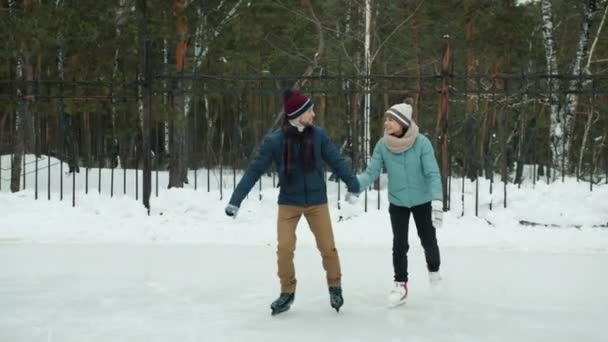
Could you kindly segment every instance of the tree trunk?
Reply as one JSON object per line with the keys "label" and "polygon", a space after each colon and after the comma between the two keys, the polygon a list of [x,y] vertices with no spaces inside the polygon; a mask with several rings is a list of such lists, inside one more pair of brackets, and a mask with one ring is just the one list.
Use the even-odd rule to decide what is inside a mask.
{"label": "tree trunk", "polygon": [[33,99],[32,93],[33,67],[30,63],[29,55],[23,46],[17,58],[16,76],[18,80],[28,82],[17,86],[17,95],[19,102],[15,118],[15,135],[13,149],[14,157],[11,169],[11,185],[10,187],[12,192],[17,192],[21,189],[20,180],[22,172],[22,158],[25,153],[29,151],[33,151],[33,119],[30,107],[30,103]]}
{"label": "tree trunk", "polygon": [[[13,156],[11,166],[11,183],[10,188],[12,193],[20,191],[20,179],[22,172],[22,159],[24,151],[23,132],[22,115],[24,104],[20,103],[18,108],[15,114],[15,128],[14,126],[15,134],[13,140]],[[19,63],[17,69],[20,70],[22,68]],[[18,75],[20,74],[19,70],[18,73]]]}
{"label": "tree trunk", "polygon": [[[528,134],[526,130],[526,116],[523,110],[519,116],[518,127],[514,128],[520,131],[515,135],[518,140],[517,153],[516,157],[517,161],[515,183],[520,184],[523,180],[523,167],[525,162],[525,158],[529,144],[528,140],[529,140]],[[524,101],[528,98],[524,97]]]}
{"label": "tree trunk", "polygon": [[565,136],[564,153],[566,158],[565,163],[565,171],[571,171],[569,166],[575,164],[569,162],[570,152],[570,147],[573,141],[576,122],[577,109],[579,101],[579,94],[573,92],[582,90],[582,80],[580,77],[584,72],[584,68],[583,64],[589,53],[589,39],[594,11],[590,8],[591,4],[583,5],[584,11],[575,58],[572,69],[572,75],[574,78],[570,81],[569,88],[570,92],[566,96],[566,103],[564,107],[565,111],[564,116],[564,130],[567,135]]}
{"label": "tree trunk", "polygon": [[[117,106],[117,102],[115,98],[116,94],[114,90],[115,86],[112,87],[110,109],[112,132],[112,144],[110,156],[112,166],[118,166],[119,151],[120,143],[117,131],[118,124],[120,121]],[[115,14],[116,36],[120,37],[122,33],[121,30],[127,19],[129,12],[126,0],[119,0]],[[120,68],[120,59],[122,51],[118,48],[115,49],[114,54],[112,77],[112,81],[113,85],[118,83],[120,76],[119,72]],[[86,122],[83,126],[83,143],[86,152],[87,158],[90,153],[90,138],[88,113],[85,113],[87,117]],[[88,140],[88,148],[87,145],[87,138]]]}
{"label": "tree trunk", "polygon": [[2,112],[0,115],[0,154],[4,153],[3,152],[3,147],[5,142],[4,139],[6,139],[6,133],[7,129],[6,128],[9,116],[9,112]]}
{"label": "tree trunk", "polygon": [[[174,88],[176,93],[173,103],[174,112],[176,116],[173,120],[173,129],[171,130],[170,145],[171,149],[170,153],[169,168],[169,188],[177,187],[181,188],[188,183],[187,176],[187,160],[186,137],[186,121],[187,123],[186,101],[183,92],[184,85],[182,81],[177,80]],[[175,60],[176,72],[181,75],[185,69],[186,55],[188,47],[187,38],[187,24],[181,16],[184,12],[186,5],[186,0],[174,0],[174,10],[177,18],[176,29],[178,40],[176,47]]]}
{"label": "tree trunk", "polygon": [[92,153],[91,127],[90,122],[90,113],[87,111],[82,113],[82,125],[81,129],[82,133],[83,153],[86,157],[85,164],[86,162],[87,167],[91,167],[90,157]]}
{"label": "tree trunk", "polygon": [[478,144],[479,128],[479,120],[477,120],[478,110],[478,97],[476,93],[481,85],[473,79],[477,75],[479,62],[475,55],[473,45],[472,47],[476,32],[474,17],[474,11],[468,11],[469,15],[466,19],[466,36],[467,46],[466,50],[467,70],[468,79],[466,88],[467,90],[465,120],[465,134],[468,140],[465,147],[464,170],[465,175],[471,180],[475,180],[478,174],[479,168],[478,160],[475,156],[475,151]]}
{"label": "tree trunk", "polygon": [[442,181],[443,201],[443,210],[448,211],[448,184],[449,154],[448,116],[449,118],[449,76],[451,53],[450,43],[448,37],[444,37],[445,39],[441,62],[442,80],[440,88],[440,93],[435,136],[438,141],[438,146],[440,146],[440,163],[439,163]]}
{"label": "tree trunk", "polygon": [[350,109],[352,128],[351,132],[352,136],[353,166],[354,170],[363,170],[362,166],[363,164],[361,159],[362,155],[362,144],[360,130],[359,110],[359,94],[353,93],[350,98],[350,103],[351,107]]}
{"label": "tree trunk", "polygon": [[413,117],[414,121],[418,124],[419,128],[422,129],[422,123],[419,119],[420,112],[421,106],[421,97],[422,87],[421,74],[420,51],[420,39],[418,21],[417,23],[416,17],[413,17],[413,22],[412,27],[414,31],[413,33],[414,37],[414,50],[416,69],[416,93],[414,97],[413,112]]}
{"label": "tree trunk", "polygon": [[582,170],[584,155],[588,139],[589,139],[590,128],[591,128],[593,122],[598,120],[594,120],[594,107],[595,106],[591,105],[588,115],[587,121],[586,123],[579,154],[578,169],[578,170]]}
{"label": "tree trunk", "polygon": [[215,130],[214,128],[217,115],[212,115],[210,112],[210,104],[206,95],[203,100],[204,102],[205,117],[207,126],[206,129],[206,146],[205,150],[206,154],[206,159],[207,163],[206,164],[207,168],[212,168],[213,165],[212,160],[213,160],[212,156],[214,155],[213,150],[213,143],[215,136]]}
{"label": "tree trunk", "polygon": [[[123,168],[131,168],[136,165],[134,152],[136,143],[136,135],[128,133],[127,134],[123,133],[119,134],[119,154],[121,163]],[[127,109],[126,107],[121,115],[122,117],[122,127],[127,127],[131,129],[134,129],[132,122],[128,119],[129,117],[128,113],[133,109],[130,105]]]}
{"label": "tree trunk", "polygon": [[75,113],[71,115],[66,115],[66,121],[67,125],[64,133],[66,136],[66,140],[68,140],[66,143],[68,156],[69,173],[76,172],[80,172],[79,167],[79,149],[80,141],[78,123],[79,121]]}
{"label": "tree trunk", "polygon": [[242,92],[240,95],[240,99],[237,104],[237,121],[235,129],[235,139],[233,142],[233,148],[235,152],[235,158],[234,162],[232,166],[235,168],[240,167],[245,165],[240,165],[239,160],[246,160],[246,156],[245,149],[242,147],[244,139],[243,128],[243,114],[247,112],[246,103],[246,93]]}
{"label": "tree trunk", "polygon": [[[172,121],[172,128],[170,131],[170,144],[169,173],[169,188],[178,187],[176,188],[181,188],[188,183],[187,176],[187,171],[186,124],[183,111],[184,109],[184,97],[182,94],[175,96],[173,104],[177,116]],[[177,81],[175,88],[177,92],[181,92],[182,86],[181,81]]]}
{"label": "tree trunk", "polygon": [[542,0],[541,4],[542,18],[542,30],[544,39],[545,57],[547,73],[549,77],[548,81],[550,94],[548,100],[551,109],[550,118],[550,139],[552,155],[551,167],[555,167],[561,164],[562,159],[564,156],[564,150],[565,142],[563,122],[559,98],[560,84],[560,80],[551,76],[559,73],[557,59],[557,54],[556,45],[554,37],[554,25],[552,4],[552,0]]}
{"label": "tree trunk", "polygon": [[485,174],[486,179],[490,178],[492,173],[491,171],[492,169],[490,164],[491,162],[491,146],[493,130],[493,117],[496,116],[490,113],[489,105],[489,101],[490,100],[486,99],[484,108],[482,116],[481,130],[479,140],[479,158],[482,162],[482,167]]}
{"label": "tree trunk", "polygon": [[371,103],[371,41],[371,5],[372,7],[371,0],[365,0],[365,21],[364,58],[364,70],[366,77],[364,81],[364,102],[363,125],[363,157],[366,165],[368,165],[370,158],[370,132],[371,134],[370,125]]}
{"label": "tree trunk", "polygon": [[[112,160],[111,163],[112,166],[116,165],[116,161],[117,157],[119,142],[117,132],[118,115],[118,111],[116,106],[117,102],[115,98],[116,95],[114,91],[114,87],[112,87],[111,99],[110,108],[111,124],[112,134],[112,144],[110,156]],[[113,73],[112,80],[115,84],[119,77],[119,61],[120,49],[115,49]]]}
{"label": "tree trunk", "polygon": [[[162,152],[158,157],[162,161],[164,166],[166,157],[169,156],[170,150],[170,118],[168,114],[165,114],[164,119],[159,126],[162,132],[161,134],[162,140]],[[168,42],[165,38],[163,41],[163,69],[166,74],[169,69],[169,51]],[[169,97],[168,92],[164,92],[162,97],[162,101],[164,108],[168,108],[170,101]],[[163,79],[163,88],[165,91],[168,90],[168,83],[166,79]]]}

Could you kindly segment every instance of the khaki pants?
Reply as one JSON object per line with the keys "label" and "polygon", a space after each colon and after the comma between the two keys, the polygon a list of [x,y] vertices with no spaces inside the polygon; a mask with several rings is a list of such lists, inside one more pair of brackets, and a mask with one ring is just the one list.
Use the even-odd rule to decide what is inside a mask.
{"label": "khaki pants", "polygon": [[278,213],[277,232],[278,245],[277,249],[278,265],[278,275],[280,279],[282,293],[295,293],[296,285],[295,269],[293,260],[296,244],[296,228],[300,218],[304,215],[315,238],[317,247],[321,254],[323,266],[326,272],[327,282],[329,287],[341,287],[341,274],[339,258],[335,246],[333,232],[330,219],[328,206],[326,204],[314,206],[304,207],[284,205],[279,205]]}

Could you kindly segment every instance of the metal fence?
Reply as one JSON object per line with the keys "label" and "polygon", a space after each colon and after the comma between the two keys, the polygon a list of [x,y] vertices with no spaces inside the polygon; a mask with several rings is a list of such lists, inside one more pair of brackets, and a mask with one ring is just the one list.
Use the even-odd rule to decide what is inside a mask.
{"label": "metal fence", "polygon": [[[172,130],[185,126],[186,135],[188,178],[193,188],[220,192],[220,197],[238,181],[237,176],[253,156],[264,135],[271,130],[281,108],[280,89],[303,78],[299,77],[200,75],[158,75],[142,80],[89,81],[71,80],[0,81],[0,155],[6,155],[0,162],[0,191],[8,191],[15,162],[20,164],[20,189],[34,189],[36,199],[42,191],[49,200],[54,192],[52,184],[58,184],[57,198],[64,200],[64,186],[70,183],[73,206],[79,191],[104,193],[109,195],[133,193],[136,199],[159,195],[159,188],[165,187],[170,156]],[[460,195],[464,196],[467,179],[475,184],[475,209],[479,207],[479,179],[489,179],[491,192],[497,192],[498,185],[492,185],[497,176],[502,185],[503,206],[508,205],[508,184],[519,186],[525,181],[553,183],[560,167],[552,162],[551,155],[549,98],[556,94],[552,82],[566,83],[576,78],[587,86],[574,89],[562,86],[558,93],[559,99],[573,93],[578,95],[579,106],[571,135],[572,147],[569,159],[576,160],[570,171],[578,180],[588,182],[590,190],[601,182],[608,183],[608,117],[608,76],[578,76],[533,74],[483,75],[458,74],[444,66],[443,73],[418,77],[378,75],[369,76],[321,75],[305,78],[306,84],[302,89],[315,101],[316,123],[324,127],[358,172],[365,168],[365,155],[381,135],[384,110],[394,103],[410,101],[422,133],[430,137],[441,165],[446,197],[452,199],[453,179],[458,179]],[[367,78],[371,83],[371,146],[364,145],[363,104],[364,92],[363,84]],[[20,125],[27,126],[31,135],[19,150],[17,134]],[[276,185],[273,170],[269,170],[268,177],[260,182],[259,189]],[[17,114],[29,112],[29,122]],[[562,182],[566,172],[560,172]]]}

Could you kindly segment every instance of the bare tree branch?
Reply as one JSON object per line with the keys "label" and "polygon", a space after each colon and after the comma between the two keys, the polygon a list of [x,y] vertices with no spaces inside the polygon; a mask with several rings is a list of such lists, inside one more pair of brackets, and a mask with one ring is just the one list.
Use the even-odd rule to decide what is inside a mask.
{"label": "bare tree branch", "polygon": [[[324,31],[330,32],[338,34],[344,34],[343,41],[346,38],[354,40],[363,43],[363,40],[358,36],[354,34],[349,34],[345,32],[341,32],[337,29],[335,29],[329,26],[323,25],[319,20],[319,23],[322,27]],[[314,24],[317,24],[314,19],[307,15],[299,11],[293,10],[292,8],[285,5],[280,1],[276,1],[277,5],[285,10]]]}
{"label": "bare tree branch", "polygon": [[[605,6],[604,12],[593,42],[590,49],[588,56],[587,62],[584,69],[586,74],[589,75],[591,74],[590,70],[590,66],[592,62],[592,61],[592,58],[595,51],[596,46],[599,40],[599,37],[603,28],[606,18],[608,11],[608,6]],[[604,61],[608,61],[608,59],[603,59],[605,60],[599,60],[593,61],[594,62]],[[587,85],[589,81],[585,81],[585,85]]]}
{"label": "bare tree branch", "polygon": [[[317,50],[314,55],[310,63],[300,79],[294,83],[293,88],[298,89],[302,86],[304,86],[308,80],[306,78],[312,75],[314,71],[318,66],[319,61],[321,58],[324,51],[325,44],[323,32],[323,28],[320,21],[316,15],[312,6],[309,0],[302,0],[303,4],[307,7],[312,18],[318,33],[318,39]],[[274,121],[268,132],[268,134],[272,132],[277,126],[279,126],[284,114],[283,112],[279,112],[276,116]]]}
{"label": "bare tree branch", "polygon": [[296,57],[307,62],[312,62],[312,59],[311,59],[303,54],[298,52],[295,48],[288,50],[285,49],[280,47],[272,42],[268,37],[270,35],[266,35],[264,39],[270,46],[276,50],[280,51],[282,53],[286,56]]}
{"label": "bare tree branch", "polygon": [[398,25],[395,28],[385,39],[385,40],[381,42],[375,52],[372,56],[371,59],[372,64],[373,62],[380,51],[384,44],[388,42],[394,34],[414,16],[425,2],[425,0],[422,0],[417,6],[415,10],[402,22]]}
{"label": "bare tree branch", "polygon": [[[318,39],[317,50],[313,57],[312,61],[304,72],[303,77],[307,77],[311,76],[314,71],[318,66],[319,61],[324,51],[325,44],[322,25],[320,21],[316,15],[312,6],[309,0],[303,0],[302,2],[308,9],[316,27],[318,35]],[[298,89],[306,84],[307,80],[306,79],[302,79],[295,82],[293,89]]]}

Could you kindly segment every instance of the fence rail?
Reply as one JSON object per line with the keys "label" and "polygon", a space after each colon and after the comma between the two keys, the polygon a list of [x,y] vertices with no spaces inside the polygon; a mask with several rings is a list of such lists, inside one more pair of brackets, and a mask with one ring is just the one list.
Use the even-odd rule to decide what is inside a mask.
{"label": "fence rail", "polygon": [[[280,88],[303,78],[299,76],[163,75],[134,80],[107,81],[97,80],[0,80],[0,155],[6,155],[0,162],[0,191],[7,191],[15,177],[13,161],[19,161],[19,189],[45,184],[62,183],[59,198],[63,199],[64,180],[84,184],[82,190],[88,194],[90,180],[96,177],[98,192],[114,195],[134,187],[137,200],[145,192],[142,181],[147,173],[151,176],[150,189],[156,197],[170,164],[174,130],[185,128],[185,156],[189,180],[200,190],[200,179],[210,192],[214,170],[222,180],[218,189],[223,197],[225,170],[231,170],[226,179],[234,184],[264,135],[271,129],[276,115],[281,112]],[[371,142],[381,136],[383,111],[395,102],[410,101],[422,133],[430,136],[442,168],[447,197],[452,199],[453,180],[458,179],[461,196],[468,186],[467,178],[474,184],[476,213],[479,206],[479,182],[499,176],[502,186],[503,205],[507,205],[509,184],[520,186],[528,172],[527,180],[553,182],[561,165],[555,165],[551,153],[551,100],[577,95],[578,107],[573,114],[572,132],[565,132],[571,141],[570,170],[559,174],[569,173],[588,183],[590,190],[601,181],[608,183],[608,75],[582,76],[531,74],[457,74],[445,72],[417,77],[388,75],[324,75],[305,78],[307,82],[303,90],[315,101],[316,123],[326,128],[332,138],[359,172],[366,166],[365,154],[372,146],[362,146],[364,82],[369,79],[372,85]],[[18,149],[19,124],[27,126],[31,134],[22,139],[23,149]],[[263,179],[260,189],[274,183],[269,179]],[[49,156],[48,160],[34,159],[25,155]],[[490,181],[488,191],[497,192],[497,185]],[[146,157],[150,160],[149,172],[144,172]],[[572,88],[567,81],[579,81],[579,86]],[[111,182],[103,180],[104,173],[110,173]],[[561,83],[556,93],[551,82]],[[73,186],[74,206],[78,186]],[[50,172],[59,165],[58,175]],[[126,177],[135,177],[135,181],[127,182]],[[38,179],[40,175],[47,177],[46,182]],[[145,143],[150,147],[143,154]]]}

